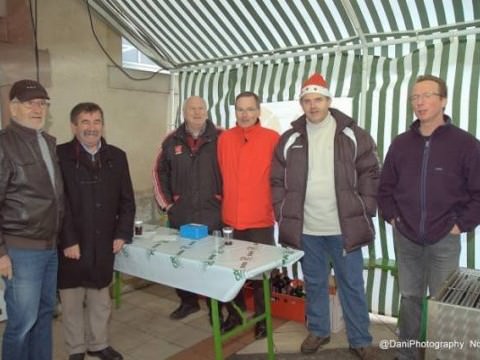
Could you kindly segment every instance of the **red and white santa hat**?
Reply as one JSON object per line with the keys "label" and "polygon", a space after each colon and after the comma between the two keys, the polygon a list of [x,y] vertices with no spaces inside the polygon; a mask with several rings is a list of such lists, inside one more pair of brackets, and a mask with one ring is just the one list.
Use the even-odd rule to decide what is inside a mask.
{"label": "red and white santa hat", "polygon": [[304,82],[301,90],[300,97],[301,99],[305,95],[311,93],[316,93],[322,95],[326,97],[332,97],[329,91],[327,82],[325,80],[322,75],[318,73],[314,73]]}

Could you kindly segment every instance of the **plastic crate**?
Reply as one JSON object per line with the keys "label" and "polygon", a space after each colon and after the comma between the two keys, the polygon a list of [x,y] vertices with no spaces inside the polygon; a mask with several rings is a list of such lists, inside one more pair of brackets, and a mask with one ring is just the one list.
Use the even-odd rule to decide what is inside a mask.
{"label": "plastic crate", "polygon": [[[274,292],[271,293],[271,308],[272,316],[275,317],[287,320],[296,321],[302,323],[306,323],[305,308],[305,298]],[[330,296],[330,310],[331,330],[334,334],[344,328],[343,316],[337,291],[335,286],[330,286],[329,290]],[[254,312],[253,289],[250,284],[245,286],[244,291],[247,310]]]}

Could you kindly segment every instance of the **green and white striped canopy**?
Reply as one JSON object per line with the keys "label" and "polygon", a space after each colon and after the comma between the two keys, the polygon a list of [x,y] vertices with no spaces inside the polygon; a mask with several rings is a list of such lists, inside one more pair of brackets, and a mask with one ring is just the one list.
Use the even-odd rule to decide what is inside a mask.
{"label": "green and white striped canopy", "polygon": [[275,56],[291,57],[321,51],[329,52],[333,50],[368,48],[370,54],[398,57],[409,52],[440,34],[449,35],[480,27],[480,2],[476,0],[86,0],[90,5],[126,38],[165,69],[182,69],[197,65],[223,65],[237,61],[256,62]]}
{"label": "green and white striped canopy", "polygon": [[[410,89],[418,75],[433,74],[445,79],[450,90],[446,111],[456,125],[480,137],[480,4],[480,0],[170,0],[88,0],[89,4],[126,38],[161,66],[179,75],[180,102],[190,95],[201,95],[207,102],[212,120],[226,128],[233,124],[229,109],[238,93],[246,90],[256,92],[265,103],[298,99],[302,82],[313,72],[320,72],[330,84],[330,92],[336,97],[352,98],[353,116],[377,141],[379,155],[383,159],[394,136],[406,130],[414,117],[407,100]],[[397,315],[399,299],[392,231],[380,218],[374,218],[377,239],[368,249],[364,249],[366,286],[371,312]],[[479,228],[474,232],[462,235],[461,267],[480,268],[480,247],[475,246],[475,240],[480,238]]]}

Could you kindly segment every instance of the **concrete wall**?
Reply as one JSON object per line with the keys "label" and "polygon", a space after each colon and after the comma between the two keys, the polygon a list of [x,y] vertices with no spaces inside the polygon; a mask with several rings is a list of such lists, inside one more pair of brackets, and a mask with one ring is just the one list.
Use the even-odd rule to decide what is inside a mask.
{"label": "concrete wall", "polygon": [[[48,53],[49,76],[45,81],[51,100],[50,116],[47,125],[48,131],[57,138],[59,144],[72,138],[69,122],[69,112],[76,103],[86,101],[96,102],[104,109],[106,125],[105,132],[107,141],[125,150],[129,159],[130,169],[138,203],[138,217],[147,220],[156,213],[152,200],[151,171],[153,160],[170,121],[169,97],[170,85],[170,75],[159,74],[149,81],[133,81],[124,76],[106,57],[95,40],[92,33],[85,1],[75,0],[62,1],[56,0],[43,0],[38,7],[38,47]],[[111,30],[92,11],[94,27],[101,42],[113,58],[121,65],[121,37]],[[18,79],[12,71],[4,72],[10,83]],[[136,77],[148,77],[150,73],[130,71]]]}

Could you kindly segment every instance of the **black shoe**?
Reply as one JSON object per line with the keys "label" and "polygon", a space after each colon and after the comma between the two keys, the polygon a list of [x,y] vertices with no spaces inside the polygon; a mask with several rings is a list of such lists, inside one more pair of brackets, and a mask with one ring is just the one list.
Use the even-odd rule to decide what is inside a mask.
{"label": "black shoe", "polygon": [[194,305],[186,304],[181,304],[178,308],[171,313],[169,317],[174,320],[179,320],[184,318],[191,314],[196,312],[200,310],[200,306],[198,304]]}
{"label": "black shoe", "polygon": [[98,351],[86,351],[89,356],[97,357],[101,359],[102,360],[123,360],[123,356],[118,352],[111,347],[109,345],[108,347],[102,350]]}
{"label": "black shoe", "polygon": [[225,333],[229,331],[242,324],[242,319],[239,317],[241,316],[229,314],[226,320],[222,325],[221,330],[222,333]]}
{"label": "black shoe", "polygon": [[77,353],[69,355],[69,360],[84,360],[85,356],[85,353]]}
{"label": "black shoe", "polygon": [[267,335],[266,325],[264,322],[260,322],[255,324],[255,339],[259,340],[260,339],[265,338]]}

